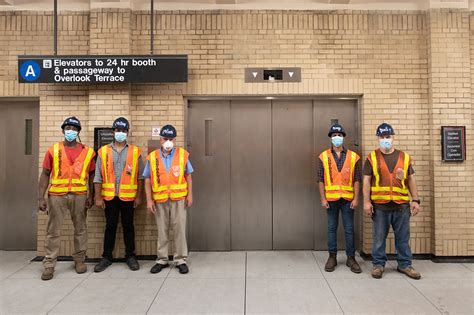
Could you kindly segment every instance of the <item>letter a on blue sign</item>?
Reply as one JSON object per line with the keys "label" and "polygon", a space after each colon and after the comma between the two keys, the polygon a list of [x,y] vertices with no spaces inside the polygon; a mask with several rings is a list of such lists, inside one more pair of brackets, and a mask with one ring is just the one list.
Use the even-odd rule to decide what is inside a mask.
{"label": "letter a on blue sign", "polygon": [[27,81],[34,81],[38,79],[40,75],[41,71],[41,69],[38,63],[34,61],[26,61],[21,65],[20,70],[20,74],[23,79]]}

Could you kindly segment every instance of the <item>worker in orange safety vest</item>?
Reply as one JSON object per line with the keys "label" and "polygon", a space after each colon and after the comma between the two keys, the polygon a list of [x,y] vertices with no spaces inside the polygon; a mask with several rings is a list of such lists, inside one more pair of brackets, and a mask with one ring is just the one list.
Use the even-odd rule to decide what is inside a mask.
{"label": "worker in orange safety vest", "polygon": [[[60,242],[60,235],[62,224],[66,215],[70,215],[74,226],[74,251],[72,255],[75,263],[75,269],[77,273],[84,273],[88,270],[84,262],[86,257],[87,241],[86,210],[93,205],[93,187],[92,180],[95,166],[93,158],[95,154],[92,148],[88,147],[77,141],[81,128],[80,120],[73,116],[66,119],[61,126],[64,140],[55,144],[49,148],[45,155],[42,172],[40,176],[38,187],[38,210],[49,215],[46,229],[45,252],[43,263],[44,268],[41,278],[46,281],[53,278],[55,265],[59,254]],[[44,197],[48,190],[48,200]]]}
{"label": "worker in orange safety vest", "polygon": [[155,215],[158,232],[158,242],[157,246],[158,256],[156,263],[150,270],[151,273],[157,273],[169,266],[168,257],[168,246],[169,242],[168,237],[169,228],[172,227],[173,232],[174,254],[174,259],[177,265],[176,266],[181,274],[186,274],[189,270],[186,262],[188,254],[185,229],[186,227],[186,207],[191,207],[193,201],[191,173],[194,171],[189,160],[189,153],[183,148],[175,147],[175,141],[177,134],[176,130],[172,125],[167,125],[160,129],[160,138],[161,148],[152,152],[148,155],[144,173],[145,181],[145,187],[147,198],[147,209]]}
{"label": "worker in orange safety vest", "polygon": [[321,200],[321,205],[327,212],[327,236],[329,257],[325,265],[325,271],[330,272],[334,271],[337,265],[337,231],[339,219],[339,213],[341,213],[345,232],[346,252],[347,257],[346,264],[353,273],[361,273],[361,269],[355,258],[354,212],[358,204],[361,178],[360,169],[360,157],[354,152],[345,148],[343,145],[346,133],[343,127],[339,124],[335,124],[330,127],[328,134],[331,140],[331,148],[322,152],[319,157],[319,189]]}

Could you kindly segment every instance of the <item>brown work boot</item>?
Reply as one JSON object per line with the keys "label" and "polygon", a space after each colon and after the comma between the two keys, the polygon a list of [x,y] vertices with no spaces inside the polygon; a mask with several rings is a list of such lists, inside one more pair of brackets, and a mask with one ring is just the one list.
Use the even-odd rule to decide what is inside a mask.
{"label": "brown work boot", "polygon": [[360,266],[357,262],[354,256],[349,256],[348,258],[347,256],[346,266],[348,266],[352,272],[357,273],[361,273],[362,271]]}
{"label": "brown work boot", "polygon": [[52,267],[46,267],[43,272],[41,276],[41,279],[46,281],[52,279],[54,274],[54,268]]}
{"label": "brown work boot", "polygon": [[371,272],[372,277],[378,279],[382,278],[383,273],[384,271],[384,267],[380,266],[373,266],[372,273]]}
{"label": "brown work boot", "polygon": [[412,266],[409,266],[409,267],[402,269],[401,269],[397,267],[397,271],[401,273],[403,273],[409,277],[416,280],[419,280],[421,277],[420,273],[415,270]]}
{"label": "brown work boot", "polygon": [[328,272],[332,272],[334,271],[336,266],[337,266],[337,262],[336,253],[329,253],[329,256],[327,261],[325,265],[325,271]]}
{"label": "brown work boot", "polygon": [[81,274],[87,272],[87,266],[84,262],[84,259],[82,258],[78,259],[74,259],[75,265],[75,269],[78,274]]}

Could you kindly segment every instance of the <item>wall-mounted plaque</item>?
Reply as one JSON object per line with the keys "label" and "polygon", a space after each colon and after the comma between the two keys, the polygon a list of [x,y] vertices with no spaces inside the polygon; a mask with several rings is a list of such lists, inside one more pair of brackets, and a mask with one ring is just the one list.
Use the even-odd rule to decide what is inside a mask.
{"label": "wall-mounted plaque", "polygon": [[94,149],[97,153],[97,150],[103,146],[108,144],[114,141],[114,129],[112,128],[105,127],[103,128],[94,128]]}
{"label": "wall-mounted plaque", "polygon": [[441,126],[442,152],[442,161],[464,161],[466,158],[466,141],[465,126]]}

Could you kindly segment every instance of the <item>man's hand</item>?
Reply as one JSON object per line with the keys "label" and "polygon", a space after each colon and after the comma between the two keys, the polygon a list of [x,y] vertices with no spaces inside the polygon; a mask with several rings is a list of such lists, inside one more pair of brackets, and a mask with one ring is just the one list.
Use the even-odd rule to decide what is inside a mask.
{"label": "man's hand", "polygon": [[101,198],[95,198],[95,203],[96,207],[98,207],[100,209],[104,210],[105,208],[105,203],[103,199]]}
{"label": "man's hand", "polygon": [[323,209],[327,209],[329,208],[329,204],[326,198],[322,199],[321,200],[321,205]]}
{"label": "man's hand", "polygon": [[356,199],[355,197],[351,203],[350,208],[353,209],[357,208],[357,207],[359,203],[357,196]]}
{"label": "man's hand", "polygon": [[416,216],[421,210],[421,206],[416,202],[411,202],[411,203],[410,207],[412,216]]}
{"label": "man's hand", "polygon": [[48,211],[48,205],[46,199],[43,197],[42,197],[38,199],[38,210],[44,213]]}
{"label": "man's hand", "polygon": [[134,208],[135,208],[139,207],[142,203],[142,198],[139,196],[138,195],[134,201]]}
{"label": "man's hand", "polygon": [[85,208],[86,210],[90,208],[94,205],[93,197],[91,196],[89,197],[87,197],[85,204]]}
{"label": "man's hand", "polygon": [[147,210],[154,214],[155,214],[157,210],[156,207],[155,202],[154,204],[153,200],[147,200]]}
{"label": "man's hand", "polygon": [[185,205],[186,203],[186,207],[191,207],[193,203],[193,196],[188,194],[186,198]]}
{"label": "man's hand", "polygon": [[373,208],[373,206],[371,202],[370,201],[366,201],[365,203],[364,201],[364,213],[368,216],[372,216],[374,211]]}

